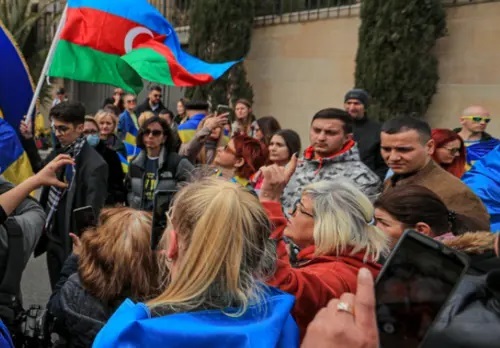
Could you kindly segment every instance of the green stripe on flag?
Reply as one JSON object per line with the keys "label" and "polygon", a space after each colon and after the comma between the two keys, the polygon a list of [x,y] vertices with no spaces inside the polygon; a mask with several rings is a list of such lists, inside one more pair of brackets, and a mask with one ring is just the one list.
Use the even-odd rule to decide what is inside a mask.
{"label": "green stripe on flag", "polygon": [[173,81],[169,65],[165,56],[151,48],[137,48],[139,49],[134,49],[122,57],[122,60],[126,62],[130,66],[143,78],[149,81],[167,85],[175,85]]}
{"label": "green stripe on flag", "polygon": [[122,88],[129,92],[139,93],[143,87],[143,83],[141,78],[137,72],[125,61],[120,56],[106,53],[88,47],[75,44],[65,40],[60,40],[57,46],[51,66],[48,75],[53,77],[66,78],[86,82],[107,84]]}

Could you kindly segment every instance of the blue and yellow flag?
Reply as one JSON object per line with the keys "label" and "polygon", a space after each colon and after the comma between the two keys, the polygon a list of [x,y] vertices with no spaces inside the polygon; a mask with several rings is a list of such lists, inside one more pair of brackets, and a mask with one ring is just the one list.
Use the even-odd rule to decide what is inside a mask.
{"label": "blue and yellow flag", "polygon": [[486,155],[496,147],[500,144],[500,140],[493,138],[478,142],[467,146],[466,142],[466,170],[469,170],[475,163]]}
{"label": "blue and yellow flag", "polygon": [[5,121],[1,120],[0,127],[0,174],[3,174],[5,178],[15,184],[18,184],[33,174],[32,168],[19,140],[17,132],[20,123],[23,117],[27,112],[34,93],[34,86],[30,76],[29,71],[22,55],[10,33],[6,29],[0,21],[0,24],[0,109]]}

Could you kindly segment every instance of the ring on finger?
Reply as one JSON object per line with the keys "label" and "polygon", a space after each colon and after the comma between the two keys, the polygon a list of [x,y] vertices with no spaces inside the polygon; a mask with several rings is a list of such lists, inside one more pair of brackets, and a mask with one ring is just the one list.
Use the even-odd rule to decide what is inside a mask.
{"label": "ring on finger", "polygon": [[337,305],[337,310],[340,311],[350,313],[348,314],[354,315],[354,313],[351,305],[345,302],[341,301],[339,301]]}

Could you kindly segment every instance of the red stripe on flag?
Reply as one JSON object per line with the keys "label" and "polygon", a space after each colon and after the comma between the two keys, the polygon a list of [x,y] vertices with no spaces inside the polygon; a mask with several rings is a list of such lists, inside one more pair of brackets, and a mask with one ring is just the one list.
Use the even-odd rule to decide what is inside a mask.
{"label": "red stripe on flag", "polygon": [[[66,23],[61,34],[61,39],[68,41],[81,46],[85,46],[110,54],[122,55],[126,54],[125,47],[125,39],[130,30],[143,26],[125,18],[102,11],[90,8],[68,8]],[[213,81],[213,77],[208,74],[191,74],[177,61],[170,48],[163,43],[165,37],[153,32],[153,38],[147,34],[140,34],[135,37],[132,47],[133,49],[142,48],[149,48],[153,49],[163,56],[164,56],[169,66],[173,81],[176,86],[189,86],[207,83]]]}
{"label": "red stripe on flag", "polygon": [[[107,53],[112,54],[121,55],[125,54],[125,38],[128,32],[132,29],[140,25],[127,19],[101,11],[89,8],[68,8],[67,19],[60,38],[78,45],[85,46]],[[145,34],[141,34],[134,40],[134,44],[151,39],[151,37]]]}

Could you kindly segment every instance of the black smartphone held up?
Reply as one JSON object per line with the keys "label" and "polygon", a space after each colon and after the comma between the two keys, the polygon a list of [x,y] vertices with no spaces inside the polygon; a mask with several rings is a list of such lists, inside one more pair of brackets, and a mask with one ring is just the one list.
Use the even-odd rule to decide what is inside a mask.
{"label": "black smartphone held up", "polygon": [[97,220],[92,206],[86,206],[73,210],[73,215],[75,228],[74,232],[79,238],[85,230],[91,227],[96,226]]}
{"label": "black smartphone held up", "polygon": [[407,348],[417,348],[424,340],[426,333],[469,266],[469,259],[466,255],[445,246],[441,243],[412,230],[407,230],[399,241],[386,262],[377,279],[375,288],[377,305],[376,304],[377,319],[380,336],[380,344],[382,348],[402,347]]}
{"label": "black smartphone held up", "polygon": [[156,250],[159,242],[162,236],[167,225],[167,221],[166,214],[170,207],[177,190],[164,190],[155,192],[153,203],[152,233],[151,236],[151,246],[152,250]]}
{"label": "black smartphone held up", "polygon": [[228,117],[229,122],[233,122],[233,109],[227,105],[218,104],[216,111],[217,115],[221,115],[227,113],[229,114]]}

